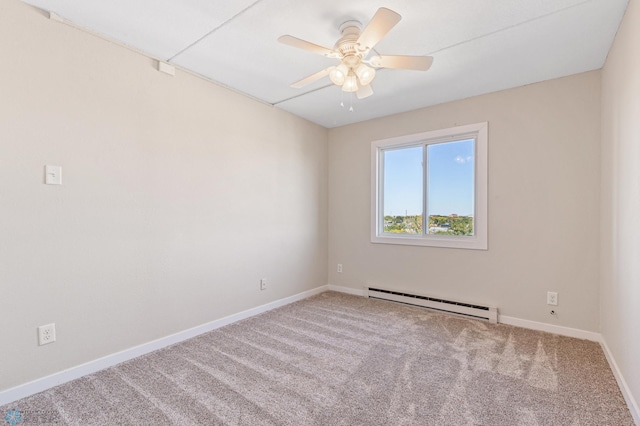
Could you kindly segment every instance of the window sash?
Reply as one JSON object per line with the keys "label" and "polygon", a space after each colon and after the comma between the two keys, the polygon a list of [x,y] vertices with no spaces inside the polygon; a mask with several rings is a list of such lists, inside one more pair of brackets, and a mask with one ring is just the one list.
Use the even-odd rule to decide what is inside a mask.
{"label": "window sash", "polygon": [[[476,249],[487,249],[487,143],[488,123],[479,123],[454,128],[376,141],[372,142],[372,195],[371,242],[380,243]],[[428,145],[460,141],[473,140],[474,159],[473,224],[473,235],[446,235],[429,233],[429,218]],[[423,153],[422,182],[423,187],[422,194],[422,234],[397,234],[384,231],[384,160],[386,151],[422,146]]]}
{"label": "window sash", "polygon": [[[386,205],[385,196],[387,189],[385,185],[387,168],[385,162],[386,154],[389,152],[420,147],[422,150],[422,176],[421,180],[422,188],[422,205],[421,210],[422,226],[421,235],[425,236],[442,235],[429,233],[429,228],[431,200],[429,191],[430,187],[430,183],[429,176],[430,172],[429,163],[429,146],[450,143],[469,141],[473,141],[473,150],[474,170],[473,181],[475,193],[477,161],[477,138],[474,133],[473,135],[464,135],[454,138],[447,138],[447,140],[427,141],[417,144],[403,146],[399,147],[395,146],[388,148],[380,148],[381,160],[379,173],[380,177],[379,187],[381,188],[379,196],[380,200],[379,204],[378,225],[378,232],[385,235],[394,235],[400,237],[407,235],[415,235],[404,233],[394,233],[385,231],[385,207]],[[473,210],[472,215],[475,222],[476,210],[475,194],[472,201],[473,205]],[[469,238],[473,235],[448,235],[448,237],[459,238]],[[475,223],[473,228],[475,234]]]}

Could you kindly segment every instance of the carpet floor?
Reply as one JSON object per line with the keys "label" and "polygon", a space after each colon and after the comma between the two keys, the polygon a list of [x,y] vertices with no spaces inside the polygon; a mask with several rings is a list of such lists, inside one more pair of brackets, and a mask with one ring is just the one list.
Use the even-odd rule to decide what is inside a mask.
{"label": "carpet floor", "polygon": [[109,425],[503,425],[635,425],[602,351],[598,343],[503,325],[496,325],[414,307],[331,292],[326,293],[253,317],[1,407],[0,413],[17,410],[22,419],[18,426],[34,424]]}

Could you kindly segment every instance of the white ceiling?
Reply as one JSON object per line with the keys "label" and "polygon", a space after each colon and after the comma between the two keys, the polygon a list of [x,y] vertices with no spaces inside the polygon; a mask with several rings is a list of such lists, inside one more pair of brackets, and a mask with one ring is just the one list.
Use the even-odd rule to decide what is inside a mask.
{"label": "white ceiling", "polygon": [[[153,57],[192,71],[207,78],[319,124],[330,128],[459,99],[601,68],[626,8],[628,0],[386,0],[382,3],[363,0],[206,0],[25,0],[30,4],[54,13],[75,24],[121,42]],[[340,36],[338,26],[345,21],[355,19],[366,25],[379,7],[387,7],[401,14],[403,19],[374,49],[380,54],[431,55],[435,59],[430,71],[379,70],[372,84],[374,95],[362,100],[353,99],[325,78],[302,89],[289,88],[291,83],[336,63],[333,59],[278,43],[279,35],[288,34],[331,48]],[[339,107],[343,95],[346,108]],[[354,112],[347,109],[352,101]]]}

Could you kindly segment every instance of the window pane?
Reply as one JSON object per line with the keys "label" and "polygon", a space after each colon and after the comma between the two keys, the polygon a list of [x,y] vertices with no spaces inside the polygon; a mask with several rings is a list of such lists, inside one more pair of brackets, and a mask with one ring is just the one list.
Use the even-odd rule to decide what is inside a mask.
{"label": "window pane", "polygon": [[428,200],[427,207],[429,220],[428,233],[433,234],[456,235],[474,235],[474,176],[475,160],[474,139],[460,141],[427,145]]}
{"label": "window pane", "polygon": [[422,169],[423,155],[423,146],[413,147],[383,151],[384,176],[383,191],[384,232],[388,233],[411,234],[423,234],[422,222],[423,212],[423,173]]}

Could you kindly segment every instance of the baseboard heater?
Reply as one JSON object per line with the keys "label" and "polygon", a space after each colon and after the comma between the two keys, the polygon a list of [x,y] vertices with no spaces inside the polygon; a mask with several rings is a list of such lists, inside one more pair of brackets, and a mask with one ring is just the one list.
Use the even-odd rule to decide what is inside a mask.
{"label": "baseboard heater", "polygon": [[448,300],[432,297],[389,290],[370,287],[366,289],[367,297],[377,299],[391,301],[428,308],[473,318],[487,320],[492,323],[497,323],[498,311],[496,307],[485,306]]}

